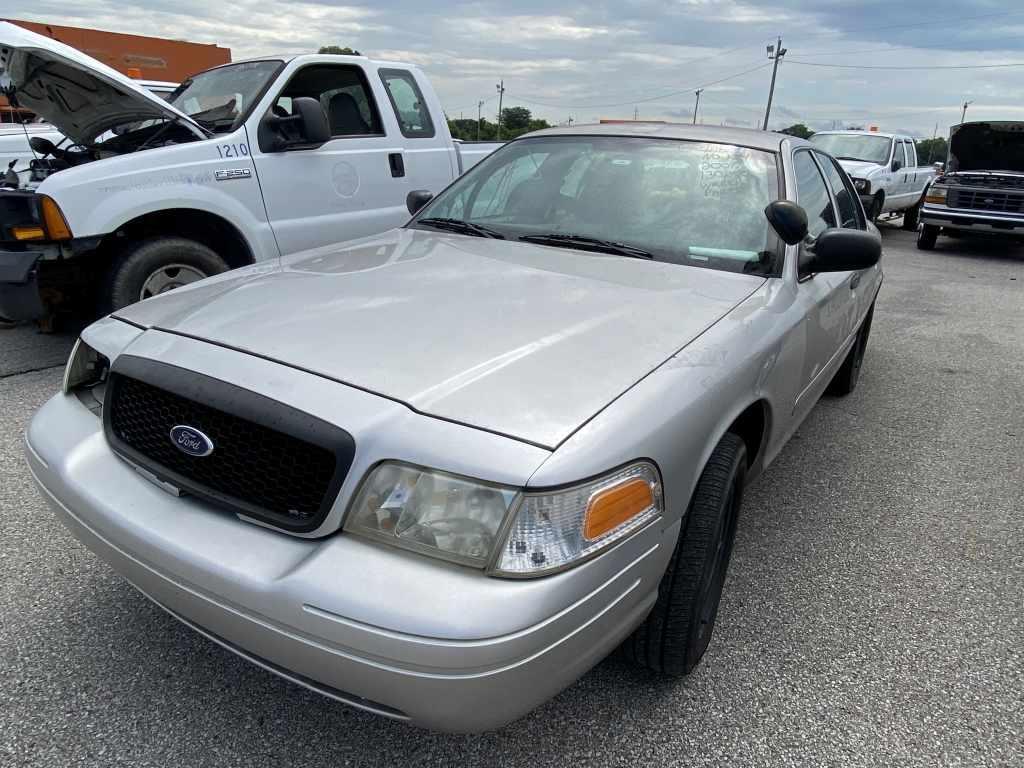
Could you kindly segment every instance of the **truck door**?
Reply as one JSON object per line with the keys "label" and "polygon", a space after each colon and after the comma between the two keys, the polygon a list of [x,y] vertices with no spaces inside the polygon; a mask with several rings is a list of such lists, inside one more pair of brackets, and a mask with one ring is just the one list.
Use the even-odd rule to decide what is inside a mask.
{"label": "truck door", "polygon": [[446,130],[439,130],[436,123],[445,119],[442,113],[432,115],[417,79],[417,74],[410,70],[394,68],[381,68],[378,74],[387,94],[391,109],[384,120],[391,134],[390,121],[394,120],[399,134],[404,138],[405,149],[402,156],[404,175],[408,189],[425,189],[437,194],[451,182],[457,173],[454,149]]}
{"label": "truck door", "polygon": [[294,71],[272,103],[271,110],[281,117],[292,113],[292,99],[302,96],[318,99],[327,116],[332,138],[315,149],[298,148],[273,151],[259,145],[254,126],[263,115],[250,122],[250,144],[268,215],[281,252],[285,254],[374,234],[402,224],[409,217],[404,200],[409,185],[395,170],[394,155],[401,155],[401,143],[386,135],[378,103],[361,63],[310,63]]}
{"label": "truck door", "polygon": [[[800,247],[798,292],[800,301],[805,307],[803,329],[805,354],[800,379],[800,392],[794,404],[793,417],[799,421],[815,403],[841,361],[842,348],[850,333],[856,306],[854,291],[850,287],[852,272],[812,273],[804,270],[801,264],[809,262],[817,237],[827,229],[841,226],[844,222],[837,217],[835,201],[819,166],[810,150],[802,149],[793,153],[798,202],[806,211],[809,224],[808,237]],[[856,223],[857,212],[851,208],[845,215],[845,223]],[[852,197],[849,204],[856,204]]]}

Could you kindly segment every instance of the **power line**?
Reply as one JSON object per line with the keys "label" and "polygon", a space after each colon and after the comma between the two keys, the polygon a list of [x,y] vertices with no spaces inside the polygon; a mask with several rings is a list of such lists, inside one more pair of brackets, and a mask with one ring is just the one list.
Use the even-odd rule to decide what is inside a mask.
{"label": "power line", "polygon": [[703,89],[769,67],[772,63],[762,63],[755,67],[738,72],[707,83],[693,85],[683,89],[661,94],[651,97],[640,99],[631,99],[627,101],[612,103],[581,105],[568,105],[560,103],[543,102],[514,95],[510,95],[510,99],[514,99],[531,105],[558,108],[581,109],[598,109],[629,105],[660,100],[691,92],[697,88]]}
{"label": "power line", "polygon": [[977,65],[935,65],[905,66],[836,64],[817,62],[810,62],[798,60],[788,60],[788,64],[816,67],[846,69],[869,70],[965,70],[988,69],[1020,67],[1024,66],[1024,62]]}

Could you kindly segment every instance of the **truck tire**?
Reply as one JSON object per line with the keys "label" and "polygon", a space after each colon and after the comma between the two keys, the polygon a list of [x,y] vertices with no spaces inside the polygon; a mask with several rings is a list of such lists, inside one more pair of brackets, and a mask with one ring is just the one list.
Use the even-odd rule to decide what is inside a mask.
{"label": "truck tire", "polygon": [[108,273],[100,303],[104,313],[112,312],[141,300],[228,270],[228,265],[208,246],[190,239],[179,237],[159,236],[131,243],[114,258]]}
{"label": "truck tire", "polygon": [[689,674],[699,663],[711,639],[734,540],[747,470],[746,443],[738,436],[728,432],[715,448],[700,477],[674,551],[660,583],[657,600],[649,615],[620,648],[620,654],[632,662],[671,677]]}
{"label": "truck tire", "polygon": [[914,206],[904,211],[902,230],[913,231],[917,229],[919,221],[919,217],[922,205],[922,201],[918,201]]}
{"label": "truck tire", "polygon": [[938,226],[923,224],[919,229],[917,237],[917,249],[929,251],[934,250],[940,230]]}
{"label": "truck tire", "polygon": [[866,213],[868,220],[872,223],[876,223],[881,214],[884,203],[884,197],[879,194],[874,197]]}
{"label": "truck tire", "polygon": [[857,386],[873,318],[874,304],[872,304],[844,361],[825,390],[827,394],[835,396],[844,396],[852,393]]}

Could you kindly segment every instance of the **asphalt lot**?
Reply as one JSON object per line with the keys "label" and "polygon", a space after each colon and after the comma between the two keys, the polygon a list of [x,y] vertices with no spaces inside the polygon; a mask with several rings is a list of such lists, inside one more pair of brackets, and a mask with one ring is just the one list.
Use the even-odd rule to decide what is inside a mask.
{"label": "asphalt lot", "polygon": [[714,642],[700,669],[685,681],[665,682],[610,659],[532,715],[498,732],[477,737],[430,734],[346,708],[251,666],[164,615],[63,531],[39,498],[21,458],[21,433],[32,411],[56,390],[72,336],[40,336],[29,328],[0,331],[0,765],[261,766],[543,766],[609,765],[1024,766],[1024,358],[1024,249],[1001,243],[942,240],[936,253],[917,252],[911,234],[884,224],[886,277],[858,390],[847,399],[823,399],[770,470],[749,491]]}

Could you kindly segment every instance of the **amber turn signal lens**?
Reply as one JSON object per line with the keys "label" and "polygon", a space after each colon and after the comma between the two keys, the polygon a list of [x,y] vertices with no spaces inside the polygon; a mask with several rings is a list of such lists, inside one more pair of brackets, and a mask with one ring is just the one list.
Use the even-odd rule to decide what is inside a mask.
{"label": "amber turn signal lens", "polygon": [[591,498],[587,508],[584,526],[584,537],[588,540],[593,541],[634,517],[650,509],[654,503],[654,495],[650,483],[642,478],[634,478],[622,483],[600,491]]}
{"label": "amber turn signal lens", "polygon": [[32,226],[26,227],[13,227],[11,231],[14,239],[19,241],[44,239],[45,233],[42,227]]}
{"label": "amber turn signal lens", "polygon": [[66,240],[72,238],[72,234],[64,216],[56,202],[47,196],[41,195],[41,210],[43,223],[49,240]]}

